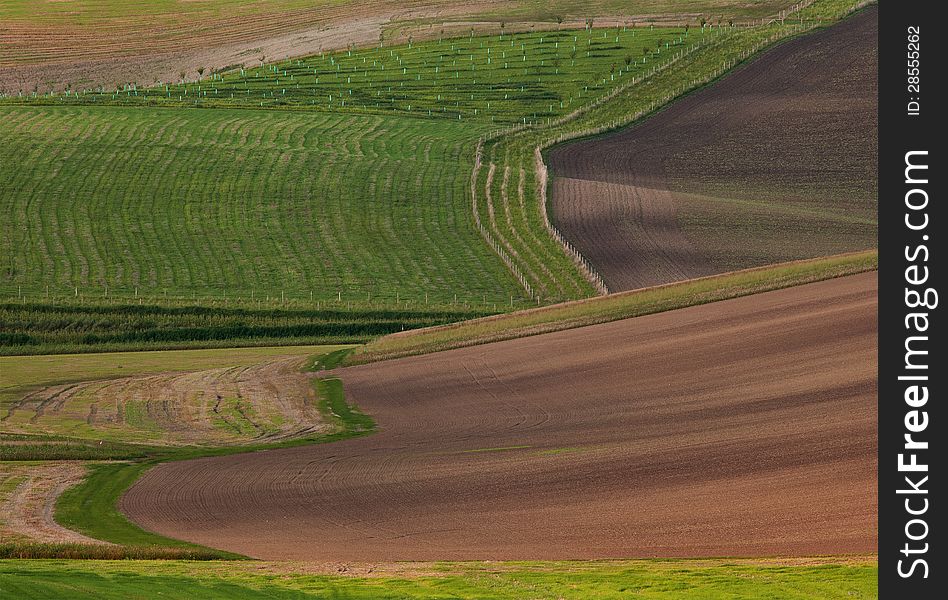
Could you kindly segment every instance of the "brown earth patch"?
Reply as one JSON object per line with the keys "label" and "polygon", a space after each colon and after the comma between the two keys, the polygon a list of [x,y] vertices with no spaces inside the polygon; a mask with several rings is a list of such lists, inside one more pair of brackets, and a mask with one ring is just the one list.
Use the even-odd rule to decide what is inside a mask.
{"label": "brown earth patch", "polygon": [[120,508],[140,525],[163,534],[263,558],[327,562],[417,560],[583,559],[661,556],[799,556],[876,552],[876,274],[869,273],[654,315],[549,334],[338,370],[349,400],[376,418],[380,430],[372,435],[331,444],[163,464],[148,472],[123,498]]}
{"label": "brown earth patch", "polygon": [[554,147],[547,158],[553,175],[552,214],[557,227],[597,269],[612,292],[766,264],[862,249],[875,246],[877,191],[877,8],[871,8],[827,30],[784,43],[704,89],[683,98],[651,118],[616,133]]}

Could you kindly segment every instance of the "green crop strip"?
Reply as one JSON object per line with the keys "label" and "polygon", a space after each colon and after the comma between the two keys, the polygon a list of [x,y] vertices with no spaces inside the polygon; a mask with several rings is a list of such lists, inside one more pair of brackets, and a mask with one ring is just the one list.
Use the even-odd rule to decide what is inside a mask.
{"label": "green crop strip", "polygon": [[237,346],[266,346],[364,342],[379,336],[404,330],[466,320],[499,312],[493,305],[421,305],[390,307],[362,303],[349,307],[344,302],[333,302],[317,309],[315,305],[266,307],[249,302],[219,302],[218,306],[153,304],[145,305],[130,304],[127,299],[113,304],[100,301],[49,301],[0,303],[0,355],[21,355],[136,350],[177,349],[192,347]]}

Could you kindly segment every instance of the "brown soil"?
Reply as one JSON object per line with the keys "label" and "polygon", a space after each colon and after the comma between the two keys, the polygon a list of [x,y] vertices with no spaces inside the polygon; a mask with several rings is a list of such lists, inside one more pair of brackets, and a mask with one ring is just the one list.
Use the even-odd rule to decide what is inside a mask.
{"label": "brown soil", "polygon": [[595,266],[612,292],[758,265],[862,249],[875,246],[877,187],[877,9],[869,9],[827,30],[783,44],[703,90],[686,97],[642,123],[610,135],[555,147],[548,155],[553,174],[552,217],[563,234]]}
{"label": "brown soil", "polygon": [[876,274],[869,273],[649,316],[515,340],[338,370],[349,399],[376,418],[380,430],[369,436],[331,444],[163,464],[150,471],[122,500],[121,508],[138,524],[163,534],[263,558],[329,562],[472,559],[548,559],[665,556],[793,556],[876,552]]}

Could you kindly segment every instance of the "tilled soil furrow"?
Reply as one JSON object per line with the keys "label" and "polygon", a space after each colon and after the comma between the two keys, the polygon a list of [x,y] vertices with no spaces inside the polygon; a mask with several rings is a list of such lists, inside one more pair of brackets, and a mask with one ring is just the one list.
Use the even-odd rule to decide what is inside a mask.
{"label": "tilled soil furrow", "polygon": [[334,371],[343,382],[348,400],[375,418],[380,429],[372,435],[329,444],[163,464],[151,471],[124,496],[120,508],[140,525],[164,534],[268,559],[344,560],[547,559],[664,556],[742,556],[871,553],[876,551],[876,274],[869,273],[639,318]]}

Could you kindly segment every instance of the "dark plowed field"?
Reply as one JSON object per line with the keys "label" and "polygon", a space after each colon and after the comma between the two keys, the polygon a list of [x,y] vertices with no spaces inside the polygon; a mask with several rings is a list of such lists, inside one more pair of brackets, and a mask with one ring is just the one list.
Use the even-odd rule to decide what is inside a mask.
{"label": "dark plowed field", "polygon": [[547,156],[553,176],[552,213],[559,228],[597,268],[613,292],[740,268],[875,247],[877,182],[877,10],[873,7],[830,29],[780,45],[712,85],[686,97],[641,124],[610,135],[555,147]]}
{"label": "dark plowed field", "polygon": [[164,534],[259,557],[322,560],[552,559],[649,556],[798,555],[875,552],[876,548],[876,275],[870,273],[655,315],[538,336],[339,370],[349,399],[376,418],[381,430],[370,436],[331,444],[165,464],[150,471],[125,497],[121,507],[136,523]]}

